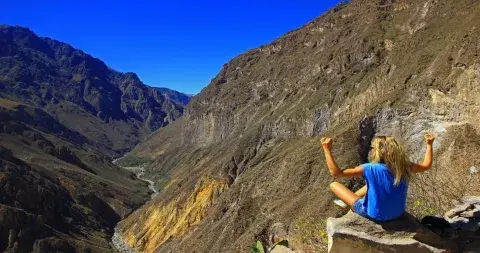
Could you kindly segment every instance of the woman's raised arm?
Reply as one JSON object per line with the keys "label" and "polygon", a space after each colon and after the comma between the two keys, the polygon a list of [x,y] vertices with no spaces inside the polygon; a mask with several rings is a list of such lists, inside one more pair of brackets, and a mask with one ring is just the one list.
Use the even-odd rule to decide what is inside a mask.
{"label": "woman's raised arm", "polygon": [[337,177],[347,177],[362,176],[363,172],[363,168],[362,166],[358,166],[354,168],[350,169],[347,169],[342,171],[335,161],[331,152],[331,148],[332,146],[333,140],[330,138],[323,137],[321,140],[323,149],[325,154],[327,165],[332,176]]}
{"label": "woman's raised arm", "polygon": [[412,167],[412,172],[416,173],[423,172],[427,170],[431,167],[433,158],[433,143],[435,139],[435,137],[431,134],[425,134],[425,139],[427,146],[426,152],[425,155],[423,162],[419,163],[414,163]]}

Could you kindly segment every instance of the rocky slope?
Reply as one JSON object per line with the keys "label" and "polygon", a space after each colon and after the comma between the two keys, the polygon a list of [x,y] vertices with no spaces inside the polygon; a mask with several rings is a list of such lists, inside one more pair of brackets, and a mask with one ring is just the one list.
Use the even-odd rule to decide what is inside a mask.
{"label": "rocky slope", "polygon": [[93,146],[104,153],[113,156],[117,156],[132,149],[135,144],[157,129],[166,125],[179,117],[183,112],[183,108],[190,100],[189,96],[175,91],[163,88],[155,88],[144,85],[134,73],[121,73],[113,70],[100,60],[89,55],[64,43],[52,39],[39,37],[26,28],[15,26],[8,26],[2,25],[0,29],[0,97],[19,102],[43,109],[67,127],[76,131],[88,138]]}
{"label": "rocky slope", "polygon": [[110,163],[112,158],[120,155],[155,130],[168,124],[180,116],[190,97],[168,89],[152,88],[144,85],[134,73],[121,74],[108,68],[103,62],[65,44],[54,40],[38,37],[26,28],[6,26],[0,26],[0,239],[0,252],[113,252],[110,242],[116,223],[148,200],[151,192],[147,183],[136,178],[135,174]]}
{"label": "rocky slope", "polygon": [[[337,215],[327,185],[333,180],[327,170],[319,144],[320,136],[327,135],[335,138],[334,154],[342,167],[354,166],[366,160],[370,140],[374,134],[392,134],[404,141],[413,161],[423,156],[424,146],[423,133],[430,130],[437,135],[434,166],[429,172],[416,176],[410,186],[409,207],[411,212],[419,217],[427,214],[440,213],[451,205],[450,201],[466,194],[479,195],[480,177],[470,169],[480,167],[480,137],[479,133],[480,85],[480,6],[477,1],[395,0],[352,0],[333,9],[297,30],[291,32],[269,44],[247,52],[230,61],[204,90],[191,101],[181,119],[155,133],[152,137],[136,147],[130,155],[152,160],[146,173],[157,180],[157,188],[163,189],[158,196],[120,224],[127,243],[140,252],[246,252],[256,239],[266,241],[272,224],[281,223],[286,227],[291,246],[299,252],[314,252],[327,249],[322,231],[326,217]],[[192,203],[188,197],[194,195],[205,180],[210,181],[205,185],[216,185],[219,196],[211,197],[208,205],[199,198]],[[185,225],[176,217],[187,212],[197,216],[199,210],[192,208],[201,203],[209,208],[201,210],[200,220]],[[359,180],[345,180],[351,188],[359,187]],[[171,216],[158,215],[167,207],[171,208]],[[215,184],[221,180],[227,181],[228,187]],[[152,221],[163,226],[151,228]],[[182,231],[173,234],[164,231]]]}

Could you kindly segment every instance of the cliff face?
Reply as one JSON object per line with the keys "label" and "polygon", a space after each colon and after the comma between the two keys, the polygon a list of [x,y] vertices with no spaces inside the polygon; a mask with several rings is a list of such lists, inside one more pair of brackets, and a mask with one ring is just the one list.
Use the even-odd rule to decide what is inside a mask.
{"label": "cliff face", "polygon": [[[320,136],[334,136],[334,154],[342,168],[356,165],[365,161],[370,139],[375,133],[393,135],[404,141],[413,161],[422,158],[424,149],[423,133],[430,130],[437,135],[434,166],[429,172],[416,176],[410,186],[409,207],[411,212],[419,216],[444,211],[452,200],[466,194],[478,195],[479,174],[470,174],[472,166],[478,168],[480,159],[479,111],[480,107],[480,39],[480,5],[475,1],[393,1],[353,0],[331,10],[317,19],[269,44],[247,52],[227,63],[211,84],[190,102],[182,119],[163,129],[135,148],[131,155],[154,159],[147,170],[163,189],[157,198],[147,206],[137,211],[123,223],[122,231],[131,231],[132,227],[144,227],[149,217],[177,196],[191,192],[199,177],[207,176],[229,181],[229,188],[222,193],[199,224],[187,234],[174,236],[166,243],[158,243],[158,251],[195,252],[242,252],[257,239],[263,239],[271,224],[280,222],[289,228],[289,238],[294,249],[306,252],[322,248],[321,237],[300,224],[299,220],[311,218],[320,223],[326,216],[335,216],[336,212],[327,186],[332,179],[324,163],[319,142]],[[360,185],[357,180],[344,181],[351,187]],[[144,229],[134,233],[138,239],[144,234]]]}
{"label": "cliff face", "polygon": [[[194,191],[184,196],[178,196],[174,199],[161,205],[148,205],[146,215],[141,215],[135,220],[130,220],[126,222],[124,226],[129,227],[123,233],[129,247],[134,248],[141,252],[152,252],[172,237],[176,237],[184,235],[199,224],[206,215],[208,210],[218,197],[227,187],[227,183],[223,181],[207,179],[203,179],[195,187]],[[140,226],[138,220],[142,221]]]}

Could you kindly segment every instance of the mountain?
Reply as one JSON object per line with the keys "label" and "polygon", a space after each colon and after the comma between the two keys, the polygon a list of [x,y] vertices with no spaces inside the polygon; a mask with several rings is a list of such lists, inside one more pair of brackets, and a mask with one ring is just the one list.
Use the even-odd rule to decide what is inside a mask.
{"label": "mountain", "polygon": [[114,232],[113,228],[119,220],[124,218],[150,198],[150,192],[146,182],[137,178],[135,174],[112,164],[112,159],[121,155],[154,131],[169,124],[182,115],[185,104],[189,102],[189,97],[181,93],[166,89],[154,88],[144,85],[134,73],[120,73],[109,68],[101,61],[64,43],[50,39],[39,37],[26,28],[1,25],[0,30],[0,119],[0,252],[114,252],[109,240]]}
{"label": "mountain", "polygon": [[[471,172],[480,165],[480,118],[478,112],[480,108],[480,6],[477,1],[393,0],[353,0],[337,6],[299,29],[290,32],[269,44],[246,52],[231,60],[202,92],[194,97],[179,120],[158,131],[127,155],[147,162],[146,175],[156,181],[160,194],[119,224],[126,244],[140,252],[246,252],[256,239],[266,243],[277,227],[284,227],[291,246],[299,252],[320,252],[326,249],[325,219],[338,213],[328,186],[334,180],[328,172],[320,146],[320,137],[327,136],[334,137],[333,154],[343,169],[366,161],[371,139],[375,134],[394,135],[404,142],[413,161],[421,160],[425,148],[423,134],[431,130],[437,137],[434,148],[435,160],[432,170],[415,176],[410,185],[408,210],[419,217],[428,214],[443,213],[453,200],[465,194],[479,195],[480,176]],[[361,179],[341,180],[354,190],[361,185]]]}
{"label": "mountain", "polygon": [[93,57],[64,43],[47,38],[40,38],[27,28],[2,25],[0,31],[0,97],[34,106],[43,109],[63,124],[87,137],[98,150],[111,156],[118,156],[134,147],[134,145],[154,131],[177,119],[183,112],[183,108],[189,101],[189,96],[169,89],[148,87],[141,82],[135,73],[121,73],[113,70],[100,60]]}

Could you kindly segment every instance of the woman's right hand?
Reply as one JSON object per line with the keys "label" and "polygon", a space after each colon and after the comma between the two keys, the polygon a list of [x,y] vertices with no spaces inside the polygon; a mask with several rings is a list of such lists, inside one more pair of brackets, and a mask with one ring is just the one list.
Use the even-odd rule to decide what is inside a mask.
{"label": "woman's right hand", "polygon": [[435,139],[435,136],[433,134],[429,133],[425,134],[425,140],[427,144],[428,145],[432,145]]}

